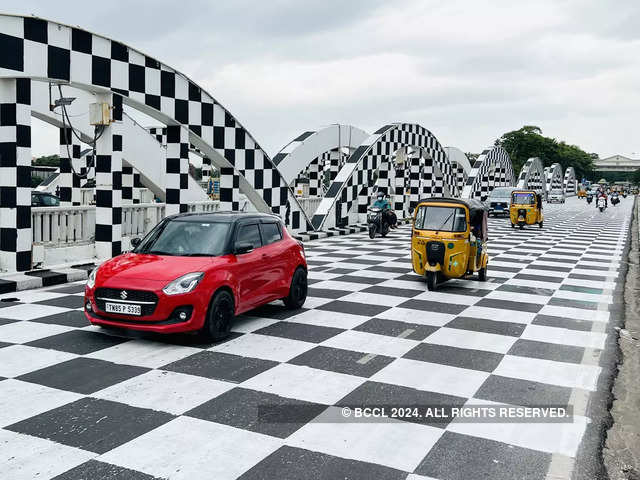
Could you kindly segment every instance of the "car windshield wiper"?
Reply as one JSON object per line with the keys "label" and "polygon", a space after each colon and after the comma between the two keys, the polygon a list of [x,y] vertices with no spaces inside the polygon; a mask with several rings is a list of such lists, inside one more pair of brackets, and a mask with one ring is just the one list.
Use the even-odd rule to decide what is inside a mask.
{"label": "car windshield wiper", "polygon": [[176,254],[174,253],[157,250],[149,250],[144,252],[140,252],[138,253],[151,254],[158,255],[175,256]]}
{"label": "car windshield wiper", "polygon": [[454,215],[455,211],[456,210],[453,210],[444,221],[441,226],[437,229],[436,228],[436,233],[442,230],[452,216]]}
{"label": "car windshield wiper", "polygon": [[208,253],[187,253],[183,254],[178,255],[180,256],[188,257],[209,256],[215,256],[215,255]]}

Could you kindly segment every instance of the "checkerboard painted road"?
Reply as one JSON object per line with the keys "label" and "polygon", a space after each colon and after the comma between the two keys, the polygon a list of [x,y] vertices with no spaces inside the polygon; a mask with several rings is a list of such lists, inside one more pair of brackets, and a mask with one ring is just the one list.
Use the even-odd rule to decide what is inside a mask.
{"label": "checkerboard painted road", "polygon": [[[201,344],[196,337],[137,334],[88,326],[82,312],[82,283],[3,295],[0,304],[0,478],[15,479],[234,479],[470,479],[539,479],[551,472],[563,479],[594,455],[603,413],[589,406],[607,393],[611,367],[605,361],[615,347],[613,329],[621,312],[617,299],[633,201],[629,199],[601,214],[591,205],[572,197],[565,205],[547,205],[544,228],[511,229],[506,219],[490,219],[489,281],[450,280],[432,293],[410,268],[410,227],[401,227],[384,239],[369,240],[363,233],[308,242],[310,290],[304,309],[292,313],[276,303],[238,317],[232,337],[220,344]],[[347,404],[445,405],[573,405],[577,412],[571,423],[471,423],[456,420],[431,424],[419,421],[339,422],[322,421]],[[266,423],[256,418],[259,405],[286,405],[303,412],[290,423]]]}

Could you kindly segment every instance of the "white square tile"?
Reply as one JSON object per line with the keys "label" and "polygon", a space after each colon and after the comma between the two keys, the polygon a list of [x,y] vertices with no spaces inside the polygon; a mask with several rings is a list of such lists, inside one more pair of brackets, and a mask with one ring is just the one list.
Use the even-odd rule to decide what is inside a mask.
{"label": "white square tile", "polygon": [[287,321],[311,325],[330,327],[345,329],[351,329],[369,320],[370,317],[365,316],[334,312],[322,310],[310,310],[288,318]]}
{"label": "white square tile", "polygon": [[94,393],[94,397],[110,400],[138,407],[163,411],[179,415],[235,387],[235,384],[202,377],[167,371],[152,370],[143,374]]}
{"label": "white square tile", "polygon": [[407,422],[399,421],[361,422],[354,419],[348,422],[337,423],[331,420],[336,415],[337,407],[333,407],[291,435],[286,441],[288,445],[344,458],[383,465],[405,471],[414,471],[443,433],[443,429]]}
{"label": "white square tile", "polygon": [[2,308],[1,310],[2,318],[17,320],[30,320],[65,312],[70,311],[71,309],[60,307],[36,304],[23,304]]}
{"label": "white square tile", "polygon": [[43,439],[27,435],[12,432],[5,430],[0,430],[0,477],[4,479],[18,480],[49,479],[58,475],[87,461],[96,456],[96,454]]}
{"label": "white square tile", "polygon": [[463,311],[459,316],[478,318],[499,321],[517,323],[528,324],[532,322],[536,315],[535,313],[525,312],[510,310],[503,310],[495,308],[476,306],[471,306]]}
{"label": "white square tile", "polygon": [[239,315],[234,321],[232,327],[232,331],[239,332],[248,333],[260,329],[279,322],[281,320],[260,317],[256,317],[245,315]]}
{"label": "white square tile", "polygon": [[82,398],[83,396],[78,394],[48,387],[12,379],[7,379],[0,382],[0,427],[4,427]]}
{"label": "white square tile", "polygon": [[386,319],[432,326],[441,326],[445,325],[455,318],[457,315],[434,312],[422,311],[398,307],[393,307],[377,315],[375,317]]}
{"label": "white square tile", "polygon": [[211,351],[276,361],[281,362],[285,362],[305,352],[314,348],[316,344],[307,342],[274,336],[248,333],[237,338],[209,348]]}
{"label": "white square tile", "polygon": [[341,281],[329,280],[325,280],[320,282],[312,284],[312,288],[327,289],[343,291],[348,292],[353,292],[362,290],[366,288],[370,287],[370,285],[361,283],[356,283]]}
{"label": "white square tile", "polygon": [[370,380],[413,388],[469,398],[473,396],[488,377],[489,373],[444,365],[400,358],[396,360],[372,376]]}
{"label": "white square tile", "polygon": [[99,359],[115,363],[133,365],[151,368],[158,368],[196,353],[203,351],[201,349],[192,347],[168,344],[146,340],[139,340],[135,339],[117,345],[90,353],[86,357]]}
{"label": "white square tile", "polygon": [[479,301],[482,298],[471,295],[448,293],[435,291],[431,292],[427,291],[412,298],[414,299],[432,301],[450,304],[461,305],[472,305]]}
{"label": "white square tile", "polygon": [[451,328],[442,327],[427,337],[423,342],[428,343],[475,350],[478,350],[506,354],[516,341],[517,337]]}
{"label": "white square tile", "polygon": [[73,327],[61,326],[61,325],[22,321],[0,325],[0,341],[12,343],[26,343],[46,337],[69,331],[74,329]]}
{"label": "white square tile", "polygon": [[595,391],[597,386],[597,381],[602,369],[598,366],[583,365],[517,356],[506,355],[492,374],[498,375],[572,388],[578,388]]}
{"label": "white square tile", "polygon": [[586,348],[599,349],[604,349],[607,334],[598,332],[574,330],[540,325],[528,325],[523,332],[520,338],[530,340],[565,345],[569,345]]}
{"label": "white square tile", "polygon": [[370,353],[395,357],[401,357],[421,342],[418,341],[359,331],[352,330],[348,330],[322,342],[321,345],[336,348],[366,353]]}
{"label": "white square tile", "polygon": [[393,307],[405,302],[407,298],[402,297],[379,294],[360,292],[354,292],[340,298],[341,301],[345,301],[361,303],[372,305],[377,305]]}
{"label": "white square tile", "polygon": [[9,377],[15,377],[37,370],[78,357],[70,353],[38,348],[22,345],[12,345],[0,349],[0,376]]}
{"label": "white square tile", "polygon": [[287,364],[280,364],[242,383],[241,386],[278,395],[289,398],[294,398],[324,404],[334,404],[367,380],[360,377],[302,366]]}
{"label": "white square tile", "polygon": [[176,480],[211,479],[220,480],[233,480],[279,448],[282,444],[281,440],[268,436],[211,422],[188,417],[179,417],[99,457],[101,461],[140,471],[158,477]]}
{"label": "white square tile", "polygon": [[563,307],[559,306],[545,305],[538,313],[542,315],[548,315],[569,318],[577,320],[583,320],[603,322],[608,323],[610,316],[610,312],[603,310],[590,310],[571,307]]}

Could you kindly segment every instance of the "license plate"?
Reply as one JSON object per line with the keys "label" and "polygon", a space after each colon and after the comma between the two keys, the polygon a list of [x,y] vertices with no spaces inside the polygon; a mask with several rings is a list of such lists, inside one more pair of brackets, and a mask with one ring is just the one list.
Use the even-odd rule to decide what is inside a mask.
{"label": "license plate", "polygon": [[105,311],[108,313],[114,313],[126,315],[141,315],[141,306],[139,305],[128,304],[110,303],[107,302],[105,305]]}

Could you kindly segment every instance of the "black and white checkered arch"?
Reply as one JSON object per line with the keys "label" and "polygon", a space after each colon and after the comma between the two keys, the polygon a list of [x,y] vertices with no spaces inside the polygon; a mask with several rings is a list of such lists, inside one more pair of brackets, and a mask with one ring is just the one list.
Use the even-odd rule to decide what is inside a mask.
{"label": "black and white checkered arch", "polygon": [[[413,151],[416,165],[423,167],[414,174],[423,177],[428,186],[429,194],[458,196],[455,172],[447,157],[446,152],[432,133],[420,125],[414,124],[397,123],[384,126],[374,133],[357,148],[342,168],[312,218],[313,229],[320,230],[348,224],[349,213],[353,207],[357,205],[359,213],[365,212],[380,167],[391,160],[399,150],[408,148]],[[405,190],[404,181],[400,176],[398,180],[403,182],[401,188]]]}
{"label": "black and white checkered arch", "polygon": [[563,186],[564,192],[566,196],[571,196],[576,195],[577,191],[577,183],[575,171],[573,167],[568,167],[565,172],[563,182]]}
{"label": "black and white checkered arch", "polygon": [[546,185],[545,188],[545,196],[547,196],[553,191],[559,190],[563,190],[563,174],[561,165],[558,163],[553,163],[550,167],[546,167],[545,170]]}
{"label": "black and white checkered arch", "polygon": [[468,157],[463,151],[455,147],[445,147],[445,151],[449,159],[456,174],[456,181],[459,192],[462,192],[471,172],[472,167]]}
{"label": "black and white checkered arch", "polygon": [[541,159],[537,157],[532,157],[526,161],[521,170],[516,187],[543,193],[546,187],[545,181],[546,182],[544,165]]}
{"label": "black and white checkered arch", "polygon": [[489,195],[494,188],[511,186],[515,186],[515,177],[511,160],[506,150],[500,146],[494,146],[483,151],[474,163],[465,185],[462,191],[462,198],[469,198],[478,199],[482,201],[486,200]]}
{"label": "black and white checkered arch", "polygon": [[[218,168],[233,168],[240,179],[241,186],[258,209],[275,213],[283,217],[292,230],[308,229],[310,224],[287,184],[268,156],[240,123],[214,98],[180,72],[119,42],[77,28],[38,18],[6,15],[0,15],[0,78],[8,79],[21,78],[65,84],[102,95],[117,108],[123,103],[153,117],[170,128],[167,145],[167,159],[165,167],[167,178],[167,209],[172,212],[187,210],[180,194],[187,186],[189,143],[196,145]],[[113,208],[119,208],[119,173],[109,161],[99,165],[109,174],[114,173]]]}

